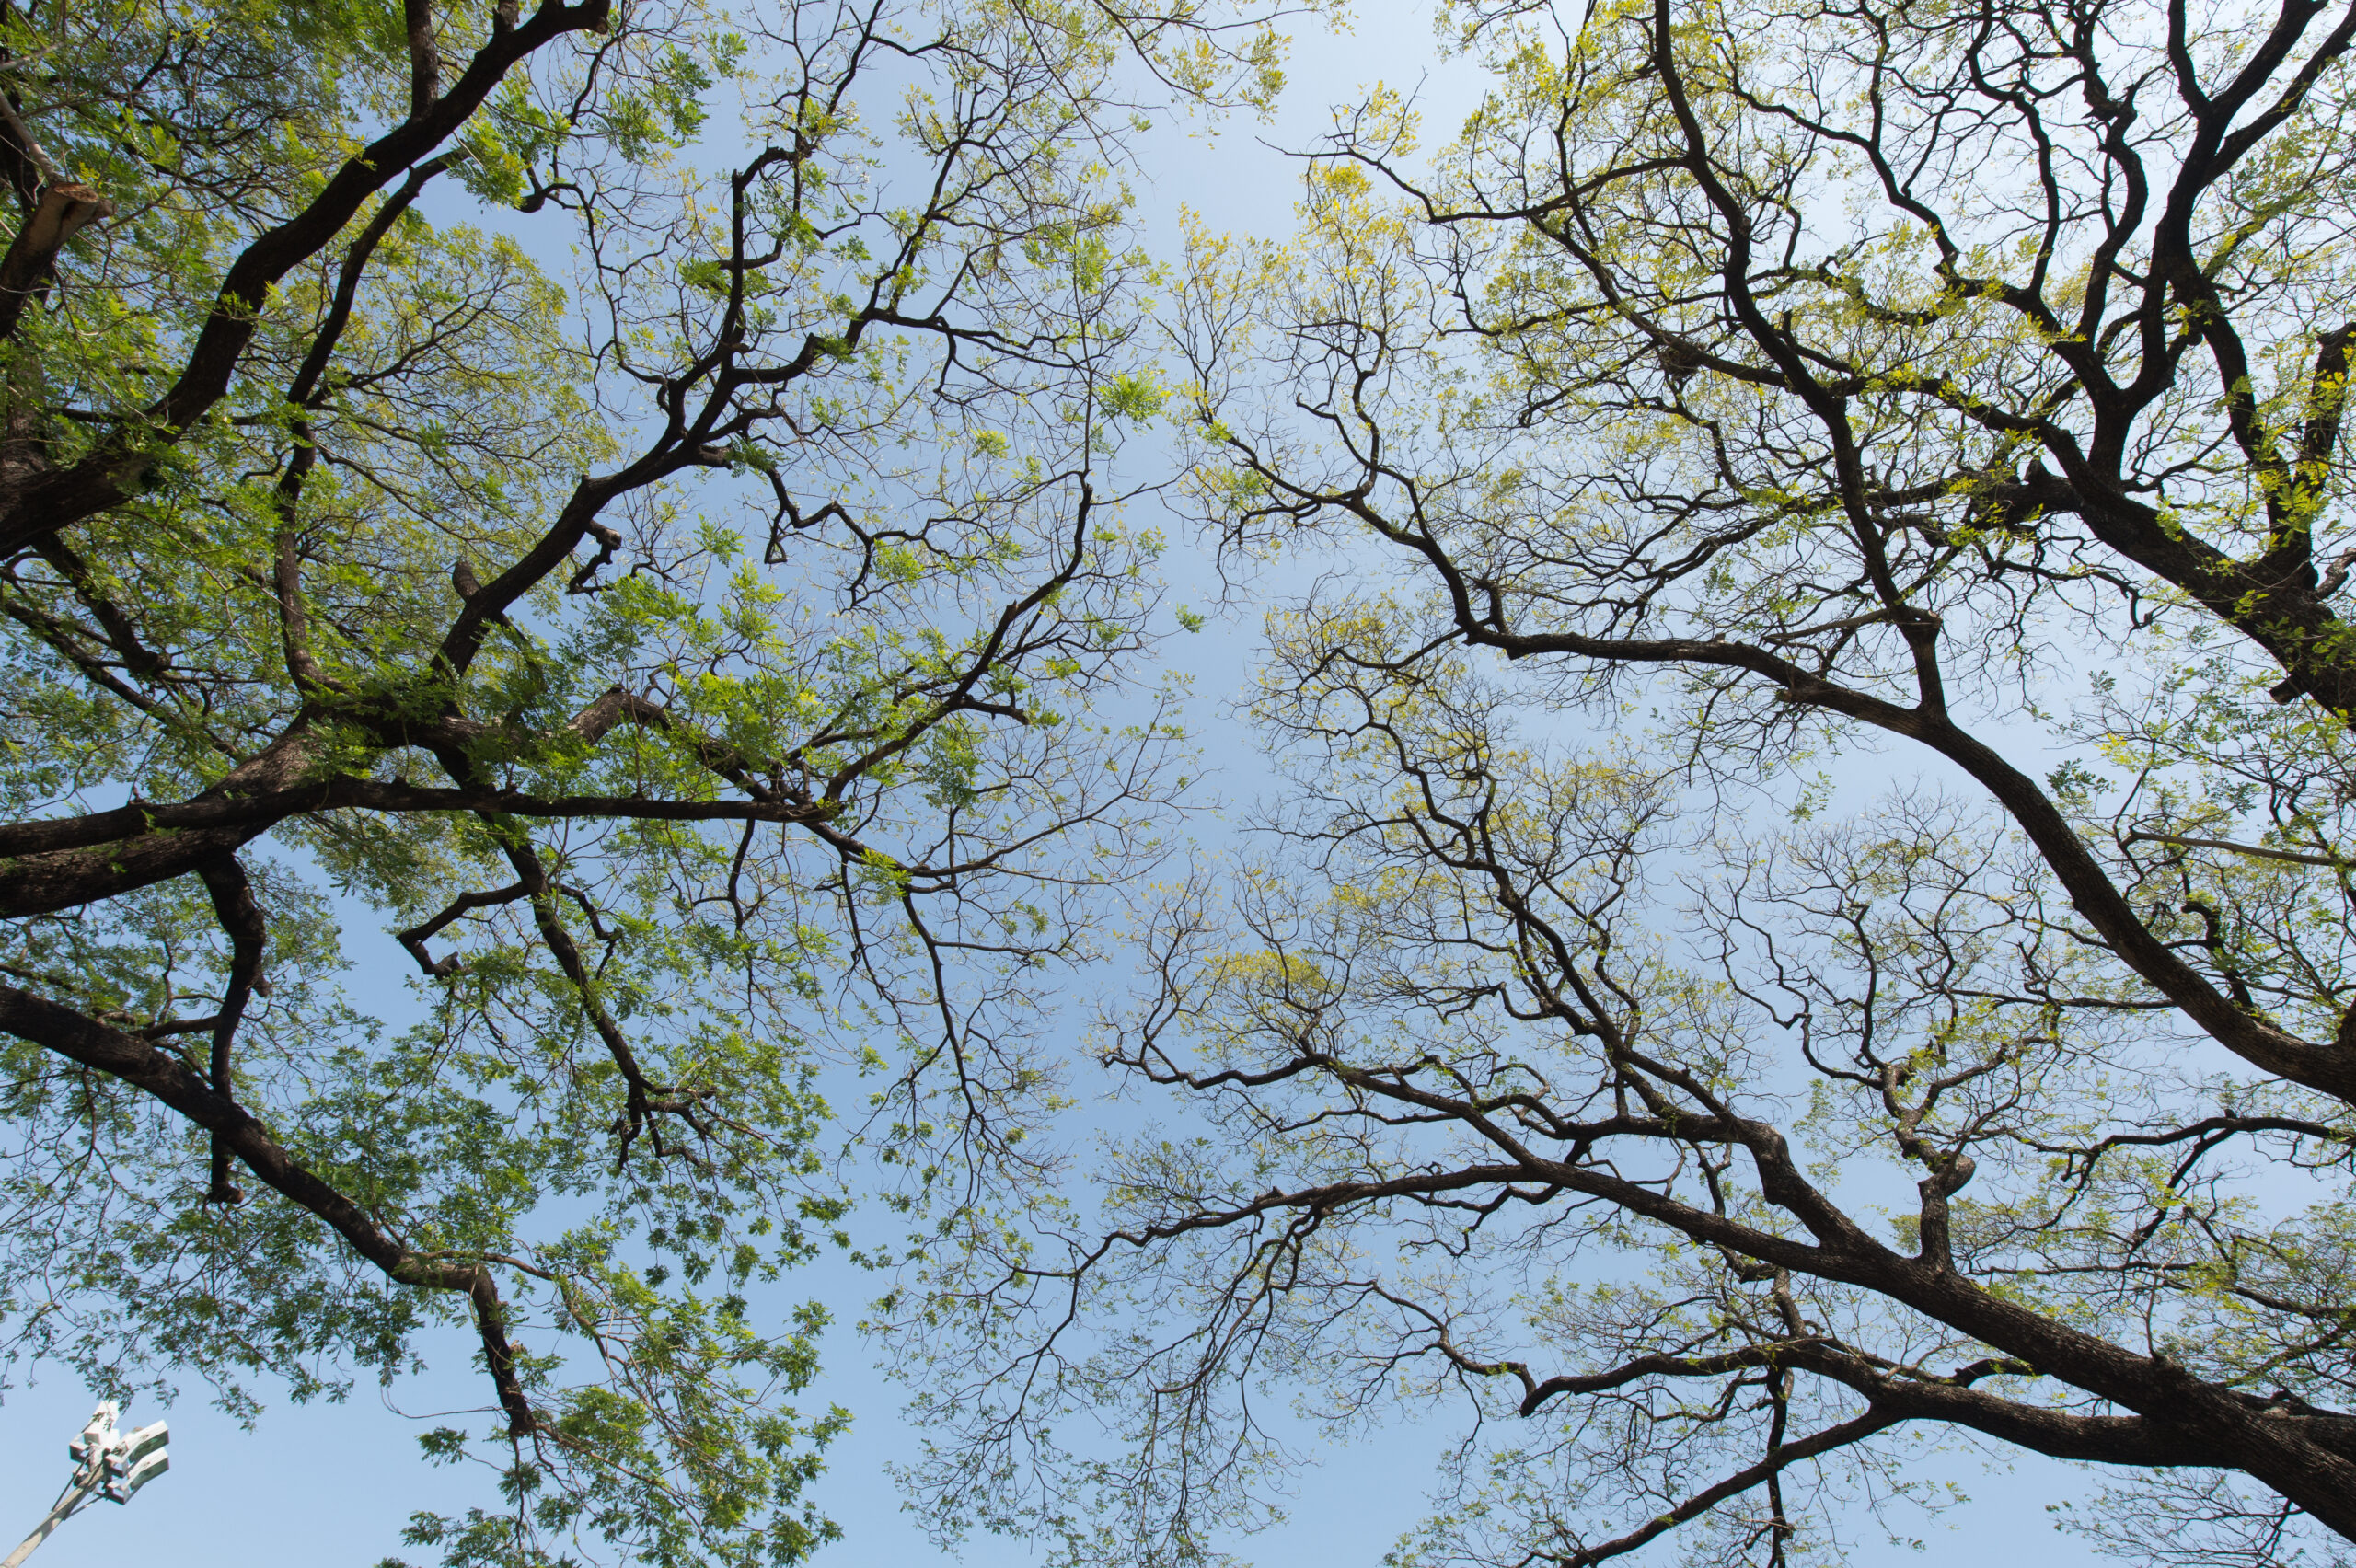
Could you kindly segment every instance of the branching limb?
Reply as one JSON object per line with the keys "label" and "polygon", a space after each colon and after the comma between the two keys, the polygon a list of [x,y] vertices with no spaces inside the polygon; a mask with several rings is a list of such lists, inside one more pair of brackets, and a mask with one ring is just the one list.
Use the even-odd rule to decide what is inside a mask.
{"label": "branching limb", "polygon": [[432,1260],[390,1236],[357,1204],[298,1163],[257,1120],[173,1056],[151,1044],[14,986],[0,986],[0,1030],[136,1087],[212,1135],[266,1185],[329,1226],[357,1252],[396,1283],[463,1293],[469,1298],[489,1370],[513,1435],[523,1437],[537,1429],[537,1417],[516,1375],[514,1351],[507,1339],[505,1312],[492,1274],[480,1263]]}
{"label": "branching limb", "polygon": [[1898,1424],[1905,1417],[1868,1407],[1866,1413],[1777,1447],[1759,1461],[1692,1495],[1634,1530],[1597,1546],[1549,1552],[1546,1558],[1565,1568],[1587,1568],[1631,1553],[1666,1532],[1778,1477],[1794,1465],[1855,1445]]}
{"label": "branching limb", "polygon": [[[209,1084],[215,1097],[235,1103],[232,1061],[233,1042],[251,995],[267,985],[261,974],[267,932],[264,919],[241,863],[233,856],[224,856],[199,871],[221,926],[231,940],[231,957],[221,1004],[213,1022]],[[214,1134],[207,1201],[234,1205],[242,1201],[244,1194],[230,1180],[231,1150],[217,1132]]]}

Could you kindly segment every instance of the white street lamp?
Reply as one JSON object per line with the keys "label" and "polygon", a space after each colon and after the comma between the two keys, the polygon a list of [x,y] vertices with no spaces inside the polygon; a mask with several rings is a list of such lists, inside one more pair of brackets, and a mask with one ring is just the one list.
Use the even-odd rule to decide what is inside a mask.
{"label": "white street lamp", "polygon": [[61,1523],[100,1495],[119,1505],[125,1503],[149,1481],[168,1468],[167,1424],[161,1421],[133,1431],[118,1430],[116,1424],[121,1410],[117,1401],[101,1401],[79,1435],[69,1446],[69,1456],[75,1467],[67,1486],[32,1533],[0,1563],[0,1568],[18,1568]]}

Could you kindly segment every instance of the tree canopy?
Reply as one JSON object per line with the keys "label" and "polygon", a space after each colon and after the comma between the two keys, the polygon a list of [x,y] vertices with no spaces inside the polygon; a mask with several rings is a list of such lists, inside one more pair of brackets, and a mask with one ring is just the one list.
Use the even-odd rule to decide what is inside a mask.
{"label": "tree canopy", "polygon": [[[2316,4],[1465,3],[1443,18],[1494,86],[1454,138],[1426,154],[1412,106],[1380,92],[1347,110],[1307,167],[1301,233],[1281,246],[1198,236],[1175,336],[1189,367],[1200,509],[1239,553],[1283,552],[1316,583],[1276,615],[1255,709],[1292,782],[1235,877],[1197,876],[1161,906],[1138,1008],[1106,1022],[1103,1060],[1168,1118],[1114,1159],[1101,1229],[1068,1219],[934,1276],[968,1330],[940,1338],[938,1487],[1009,1520],[1084,1519],[1075,1560],[1182,1561],[1287,1460],[1292,1435],[1261,1413],[1271,1386],[1338,1433],[1402,1408],[1462,1412],[1438,1514],[1393,1559],[1408,1564],[1592,1564],[1650,1550],[1722,1563],[1852,1560],[1839,1523],[1951,1476],[1917,1462],[1945,1446],[2091,1462],[2107,1491],[2066,1516],[2136,1562],[2340,1562],[2356,1529],[2350,1161],[2356,1159],[2355,801],[2356,651],[2346,590],[2356,550],[2343,418],[2356,306],[2354,9]],[[1067,1435],[1088,1409],[1112,1412],[1114,1458]]]}
{"label": "tree canopy", "polygon": [[[868,1132],[909,1193],[1019,1150],[1010,1106],[1036,1087],[1018,1048],[1040,986],[1090,945],[1101,888],[1155,860],[1172,729],[1145,695],[1103,716],[1144,640],[1159,539],[1125,513],[1112,456],[1161,396],[1138,333],[1142,271],[1118,171],[1141,106],[1263,100],[1276,80],[1271,34],[1192,5],[819,3],[723,10],[691,0],[104,0],[0,3],[0,174],[16,223],[0,266],[0,1318],[9,1355],[60,1360],[112,1392],[197,1377],[237,1412],[412,1369],[442,1324],[470,1336],[487,1415],[429,1435],[430,1453],[491,1463],[504,1504],[413,1522],[409,1545],[457,1563],[789,1563],[830,1532],[803,1489],[842,1414],[802,1410],[820,1316],[750,1312],[746,1293],[807,1255],[840,1218],[813,1076],[828,1061],[869,1060],[880,1088]],[[397,934],[415,990],[349,971],[368,928]]]}

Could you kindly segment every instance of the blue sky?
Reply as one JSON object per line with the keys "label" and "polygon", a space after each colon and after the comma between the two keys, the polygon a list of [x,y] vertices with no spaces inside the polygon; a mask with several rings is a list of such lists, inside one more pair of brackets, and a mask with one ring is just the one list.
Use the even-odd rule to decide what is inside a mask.
{"label": "blue sky", "polygon": [[[135,1404],[126,1415],[140,1424],[167,1412],[174,1429],[173,1469],[126,1509],[102,1504],[67,1525],[35,1558],[41,1568],[97,1568],[135,1560],[186,1568],[300,1562],[309,1568],[367,1568],[398,1549],[398,1530],[412,1508],[456,1508],[481,1495],[481,1471],[426,1470],[416,1455],[417,1416],[480,1404],[460,1333],[445,1335],[445,1372],[403,1382],[386,1398],[364,1385],[345,1404],[270,1408],[249,1432],[207,1405],[202,1386],[189,1386],[167,1412]],[[1168,248],[1181,203],[1197,209],[1212,227],[1280,233],[1289,225],[1297,167],[1274,147],[1305,144],[1327,124],[1326,105],[1377,79],[1421,92],[1441,120],[1466,98],[1466,76],[1433,61],[1427,12],[1414,5],[1367,6],[1350,35],[1297,27],[1292,88],[1276,122],[1231,121],[1214,144],[1182,123],[1156,132],[1148,155],[1153,180],[1138,190],[1156,244]],[[850,1435],[837,1446],[815,1496],[847,1535],[819,1560],[837,1568],[942,1560],[903,1514],[886,1468],[914,1453],[916,1437],[895,1416],[902,1396],[871,1365],[890,1346],[861,1343],[850,1328],[873,1280],[830,1260],[791,1281],[779,1304],[814,1296],[834,1309],[826,1371],[808,1403],[841,1402],[857,1416]],[[1446,1425],[1384,1428],[1301,1477],[1288,1523],[1241,1549],[1261,1563],[1372,1564],[1416,1518]],[[2053,1534],[2045,1505],[2093,1490],[2093,1477],[2066,1467],[2026,1459],[2009,1474],[1958,1458],[1945,1470],[1980,1501],[1927,1527],[1922,1551],[1887,1545],[1869,1524],[1859,1524],[1854,1562],[1962,1565],[2006,1552],[2057,1568],[2095,1561],[2079,1542]],[[0,1551],[40,1516],[68,1470],[64,1447],[87,1413],[91,1396],[67,1375],[18,1368],[0,1415]],[[1212,762],[1234,780],[1255,771],[1250,740],[1222,711],[1243,674],[1256,614],[1245,610],[1202,636],[1172,638],[1166,657],[1197,682],[1195,721]],[[354,928],[356,974],[398,974],[409,966],[382,931]],[[1009,1568],[1036,1561],[1027,1543],[990,1540],[972,1544],[964,1560],[983,1568]],[[1182,586],[1173,598],[1201,604]]]}

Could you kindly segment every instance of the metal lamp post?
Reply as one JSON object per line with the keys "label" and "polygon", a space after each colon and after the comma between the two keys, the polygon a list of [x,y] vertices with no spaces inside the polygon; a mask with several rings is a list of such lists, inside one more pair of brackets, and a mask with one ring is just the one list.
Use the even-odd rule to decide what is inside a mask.
{"label": "metal lamp post", "polygon": [[61,1523],[100,1496],[118,1505],[127,1503],[146,1482],[168,1468],[167,1424],[161,1421],[135,1430],[119,1430],[116,1424],[121,1410],[117,1401],[101,1401],[79,1435],[68,1447],[75,1468],[71,1480],[43,1519],[19,1546],[0,1562],[0,1568],[18,1568]]}

